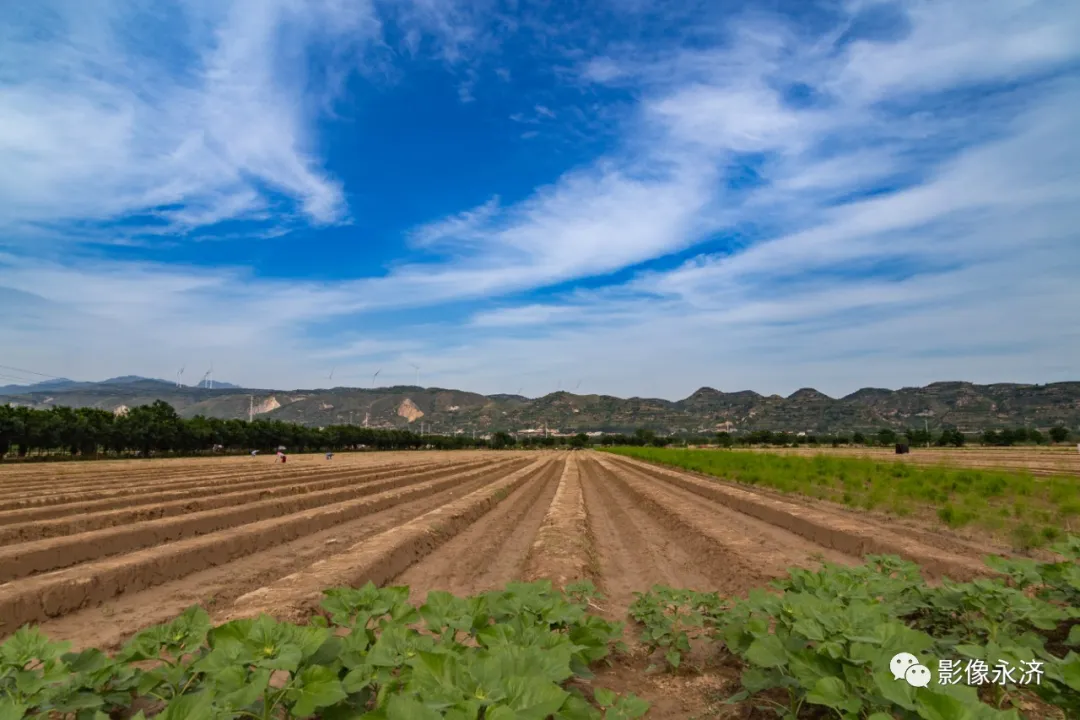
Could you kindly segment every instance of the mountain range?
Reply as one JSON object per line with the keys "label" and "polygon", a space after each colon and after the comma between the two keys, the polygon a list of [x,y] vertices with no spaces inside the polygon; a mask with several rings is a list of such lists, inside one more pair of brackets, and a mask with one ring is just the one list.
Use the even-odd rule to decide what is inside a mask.
{"label": "mountain range", "polygon": [[99,382],[80,382],[58,379],[34,385],[0,387],[0,402],[43,409],[54,406],[93,407],[115,411],[160,400],[170,403],[182,417],[255,418],[296,422],[311,426],[351,423],[383,428],[414,427],[435,433],[543,430],[550,432],[630,432],[643,426],[665,434],[763,430],[820,433],[867,431],[883,428],[952,427],[965,431],[1024,426],[1048,428],[1058,424],[1080,429],[1080,382],[978,385],[965,382],[940,382],[897,390],[865,388],[838,399],[806,387],[786,397],[762,395],[752,391],[724,392],[705,386],[683,400],[672,400],[558,392],[535,398],[503,394],[487,396],[462,390],[400,386],[366,389],[344,387],[288,391],[239,388],[232,384],[215,382],[215,388],[179,387],[168,381],[126,376]]}

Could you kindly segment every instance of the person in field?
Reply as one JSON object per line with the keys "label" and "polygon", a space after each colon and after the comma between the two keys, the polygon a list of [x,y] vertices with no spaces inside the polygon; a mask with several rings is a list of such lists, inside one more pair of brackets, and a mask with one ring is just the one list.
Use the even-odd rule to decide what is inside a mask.
{"label": "person in field", "polygon": [[331,452],[327,452],[326,455],[326,460],[331,460],[333,456],[333,453]]}

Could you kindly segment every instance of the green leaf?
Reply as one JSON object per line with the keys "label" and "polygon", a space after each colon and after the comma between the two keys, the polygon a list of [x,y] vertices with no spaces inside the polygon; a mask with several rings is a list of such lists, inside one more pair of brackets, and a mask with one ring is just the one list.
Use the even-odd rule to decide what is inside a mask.
{"label": "green leaf", "polygon": [[29,709],[29,705],[17,704],[14,701],[7,698],[0,698],[0,720],[23,720],[26,711]]}
{"label": "green leaf", "polygon": [[515,716],[521,720],[544,720],[559,710],[570,694],[554,683],[535,676],[509,678],[504,682],[507,695],[506,706],[515,712]]}
{"label": "green leaf", "polygon": [[1071,627],[1066,643],[1072,646],[1080,646],[1080,624]]}
{"label": "green leaf", "polygon": [[601,713],[584,699],[578,695],[571,694],[566,700],[563,705],[554,716],[556,720],[597,720],[601,717]]}
{"label": "green leaf", "polygon": [[386,720],[442,720],[442,715],[438,712],[427,707],[419,701],[411,697],[396,695],[391,697],[387,705],[386,712]]}
{"label": "green leaf", "polygon": [[1068,687],[1075,691],[1080,692],[1080,655],[1070,651],[1059,667],[1063,680]]}
{"label": "green leaf", "polygon": [[613,720],[619,720],[637,718],[645,716],[651,705],[646,701],[630,693],[626,695],[620,698],[614,707],[607,710],[604,717]]}
{"label": "green leaf", "polygon": [[745,654],[747,660],[756,665],[768,668],[785,666],[788,659],[787,652],[778,638],[774,635],[767,635],[753,641]]}
{"label": "green leaf", "polygon": [[858,713],[862,707],[862,703],[839,678],[831,677],[818,679],[812,689],[807,695],[807,701],[813,704],[822,705],[851,713]]}
{"label": "green leaf", "polygon": [[160,714],[155,716],[155,720],[207,720],[215,715],[212,711],[213,696],[210,692],[205,691],[195,694],[183,695],[171,701]]}
{"label": "green leaf", "polygon": [[305,717],[314,713],[316,709],[328,706],[343,700],[348,696],[334,671],[324,666],[313,666],[302,669],[298,676],[299,687],[287,691],[287,698],[292,704],[290,710],[294,716]]}
{"label": "green leaf", "polygon": [[918,697],[917,712],[920,718],[927,720],[974,720],[975,716],[969,704],[951,696],[928,692],[919,692]]}
{"label": "green leaf", "polygon": [[618,694],[608,688],[597,687],[594,691],[594,697],[597,703],[602,707],[608,707],[614,704]]}

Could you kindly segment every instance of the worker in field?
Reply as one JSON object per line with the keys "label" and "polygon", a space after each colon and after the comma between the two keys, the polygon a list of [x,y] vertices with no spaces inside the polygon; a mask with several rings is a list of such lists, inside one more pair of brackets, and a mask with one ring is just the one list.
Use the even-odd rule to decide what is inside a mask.
{"label": "worker in field", "polygon": [[333,456],[333,453],[331,452],[327,452],[326,455],[326,460],[331,460]]}
{"label": "worker in field", "polygon": [[281,455],[281,461],[283,464],[286,463],[287,458],[285,454],[283,452]]}

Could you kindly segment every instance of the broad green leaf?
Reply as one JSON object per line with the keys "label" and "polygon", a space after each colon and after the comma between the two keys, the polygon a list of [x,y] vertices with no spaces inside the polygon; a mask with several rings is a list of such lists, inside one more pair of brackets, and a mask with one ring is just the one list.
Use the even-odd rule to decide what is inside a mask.
{"label": "broad green leaf", "polygon": [[602,707],[608,707],[614,704],[617,697],[617,694],[613,691],[606,688],[599,687],[594,689],[594,697],[597,703]]}
{"label": "broad green leaf", "polygon": [[767,668],[784,666],[787,662],[788,658],[787,652],[778,638],[774,635],[768,635],[754,640],[746,652],[746,659],[756,665]]}
{"label": "broad green leaf", "polygon": [[163,711],[155,716],[155,720],[206,720],[216,715],[212,710],[213,697],[210,692],[204,691],[196,694],[183,695],[169,702]]}
{"label": "broad green leaf", "polygon": [[975,716],[970,704],[950,696],[928,692],[919,692],[918,696],[917,711],[919,717],[925,720],[974,720]]}
{"label": "broad green leaf", "polygon": [[348,696],[334,671],[324,666],[313,666],[302,669],[297,678],[299,686],[287,692],[287,700],[292,703],[290,710],[293,715],[299,717],[305,717],[314,713],[316,709],[328,706],[343,700]]}
{"label": "broad green leaf", "polygon": [[601,713],[583,698],[577,695],[571,694],[566,700],[558,711],[554,716],[557,720],[597,720],[601,717]]}
{"label": "broad green leaf", "polygon": [[1080,625],[1073,625],[1069,633],[1066,643],[1072,646],[1080,646]]}
{"label": "broad green leaf", "polygon": [[23,720],[25,713],[29,708],[29,705],[17,704],[12,700],[5,698],[0,698],[0,720]]}
{"label": "broad green leaf", "polygon": [[856,697],[852,693],[842,680],[834,678],[821,678],[814,684],[813,688],[807,695],[807,701],[813,704],[822,705],[851,713],[857,713],[862,707],[862,702]]}
{"label": "broad green leaf", "polygon": [[395,695],[390,698],[386,708],[386,720],[442,720],[442,715],[438,712],[425,706],[419,701],[411,697]]}
{"label": "broad green leaf", "polygon": [[1064,683],[1074,691],[1080,692],[1080,655],[1070,651],[1059,667]]}
{"label": "broad green leaf", "polygon": [[557,711],[569,696],[567,692],[554,683],[535,676],[508,678],[505,683],[506,698],[505,703],[508,708],[512,709],[520,720],[544,720]]}

